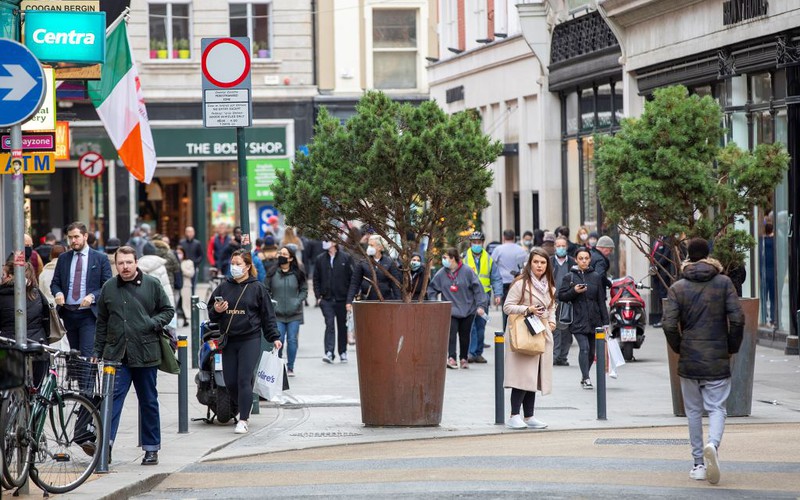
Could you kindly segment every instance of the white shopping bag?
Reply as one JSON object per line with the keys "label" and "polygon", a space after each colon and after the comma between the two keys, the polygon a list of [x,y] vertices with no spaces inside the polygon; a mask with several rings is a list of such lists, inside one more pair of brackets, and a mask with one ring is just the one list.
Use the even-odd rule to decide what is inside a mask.
{"label": "white shopping bag", "polygon": [[279,357],[277,348],[271,351],[263,353],[258,367],[254,390],[257,394],[266,399],[271,400],[283,392],[284,360]]}
{"label": "white shopping bag", "polygon": [[610,364],[609,368],[613,371],[617,368],[621,366],[626,364],[621,349],[619,345],[618,339],[611,337],[607,338],[607,347]]}

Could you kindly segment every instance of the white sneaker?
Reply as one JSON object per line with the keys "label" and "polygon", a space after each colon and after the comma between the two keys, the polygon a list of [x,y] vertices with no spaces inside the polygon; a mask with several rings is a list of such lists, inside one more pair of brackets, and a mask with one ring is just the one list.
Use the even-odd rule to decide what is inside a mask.
{"label": "white sneaker", "polygon": [[609,370],[609,377],[613,379],[617,379],[618,377],[617,373],[615,370],[611,370],[610,372]]}
{"label": "white sneaker", "polygon": [[244,420],[239,420],[236,425],[235,430],[235,434],[246,434],[248,431],[248,422]]}
{"label": "white sneaker", "polygon": [[528,418],[530,419],[525,420],[525,422],[528,428],[535,429],[544,429],[548,427],[548,424],[543,422],[539,420],[534,417]]}
{"label": "white sneaker", "polygon": [[716,445],[709,443],[704,447],[703,454],[707,473],[706,478],[710,484],[714,485],[718,483],[720,479],[720,470]]}
{"label": "white sneaker", "polygon": [[506,422],[506,427],[517,430],[522,429],[527,429],[528,427],[519,414],[517,414],[509,418]]}
{"label": "white sneaker", "polygon": [[698,480],[706,480],[706,466],[703,464],[697,464],[691,469],[689,476],[691,479]]}

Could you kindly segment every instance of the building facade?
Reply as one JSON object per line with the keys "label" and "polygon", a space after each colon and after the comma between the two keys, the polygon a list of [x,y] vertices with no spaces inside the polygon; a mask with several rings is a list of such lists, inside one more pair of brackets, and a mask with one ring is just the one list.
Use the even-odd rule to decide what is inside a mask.
{"label": "building facade", "polygon": [[[538,58],[549,62],[544,75],[549,90],[560,95],[561,156],[569,218],[602,225],[602,208],[597,204],[590,133],[615,131],[622,116],[638,116],[655,88],[677,84],[686,85],[691,92],[716,98],[725,112],[726,140],[750,149],[763,142],[783,142],[793,158],[789,170],[767,206],[756,207],[751,217],[740,225],[760,241],[748,258],[744,297],[761,297],[763,337],[769,342],[783,342],[787,334],[796,333],[797,288],[800,257],[792,237],[800,228],[797,218],[798,167],[796,139],[800,125],[794,103],[800,101],[800,3],[789,0],[548,0],[518,6],[524,35]],[[618,243],[620,274],[643,275],[648,261],[633,251],[628,251],[624,238]]]}
{"label": "building facade", "polygon": [[[251,68],[253,111],[253,126],[246,130],[251,229],[257,235],[263,218],[271,212],[271,192],[260,184],[269,184],[275,170],[288,169],[296,149],[309,141],[313,132],[315,83],[314,48],[314,19],[311,0],[194,0],[132,0],[127,28],[133,56],[138,70],[155,143],[158,164],[153,182],[146,186],[133,180],[122,165],[82,87],[63,81],[58,93],[58,119],[69,121],[71,138],[69,160],[58,161],[55,175],[26,177],[26,203],[30,206],[29,221],[34,239],[53,229],[57,233],[72,220],[86,221],[102,243],[111,236],[126,241],[134,224],[147,221],[155,231],[177,239],[187,225],[196,226],[199,238],[205,238],[217,222],[238,225],[238,180],[235,128],[203,128],[201,85],[201,39],[244,35],[251,39]],[[110,165],[101,176],[93,180],[78,174],[77,159],[86,151],[100,152]]]}
{"label": "building facade", "polygon": [[436,57],[438,52],[436,27],[437,11],[435,0],[405,0],[388,2],[376,0],[320,0],[316,4],[317,20],[316,62],[319,94],[315,99],[315,109],[325,106],[332,115],[344,120],[355,114],[355,106],[365,90],[382,90],[397,101],[416,103],[428,100],[428,80],[425,67],[427,57]]}
{"label": "building facade", "polygon": [[522,35],[515,1],[487,0],[468,2],[461,0],[444,0],[440,2],[439,43],[439,57],[428,66],[431,96],[449,113],[473,109],[480,113],[485,133],[504,144],[504,153],[491,167],[494,174],[494,183],[487,195],[490,205],[481,216],[480,224],[489,241],[500,241],[503,229],[514,229],[517,235],[527,230],[547,228],[552,229],[562,224],[562,182],[559,165],[557,129],[547,127],[547,117],[543,116],[542,109],[557,107],[558,97],[541,89],[542,66]]}

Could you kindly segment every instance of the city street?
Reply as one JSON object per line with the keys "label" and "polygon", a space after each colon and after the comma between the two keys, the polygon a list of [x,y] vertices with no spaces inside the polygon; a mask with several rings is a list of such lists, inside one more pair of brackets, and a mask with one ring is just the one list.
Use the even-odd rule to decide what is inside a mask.
{"label": "city street", "polygon": [[[581,389],[576,359],[577,345],[572,346],[569,367],[555,367],[553,394],[537,398],[536,417],[550,424],[546,431],[513,431],[494,423],[494,347],[486,350],[487,365],[470,365],[470,370],[448,370],[442,424],[435,428],[368,428],[361,424],[357,378],[357,349],[350,348],[350,364],[322,364],[323,321],[319,308],[307,307],[301,332],[296,371],[283,405],[262,401],[261,412],[250,419],[250,434],[243,437],[233,434],[233,426],[209,425],[199,421],[190,422],[189,434],[177,434],[177,377],[159,374],[163,445],[158,467],[141,467],[142,452],[136,447],[136,399],[132,391],[127,401],[109,475],[95,477],[65,498],[180,498],[284,496],[371,496],[395,492],[410,496],[519,496],[523,490],[554,497],[697,497],[702,492],[718,498],[796,498],[800,493],[795,478],[800,469],[800,441],[790,438],[800,432],[800,397],[792,381],[800,371],[800,359],[763,346],[757,349],[752,417],[730,418],[721,453],[723,479],[717,488],[687,479],[691,463],[685,419],[672,416],[664,337],[660,330],[649,328],[643,348],[635,353],[638,360],[620,368],[618,380],[608,379],[608,420],[597,421],[595,392]],[[194,399],[193,371],[190,375],[190,418],[204,417],[205,409]],[[493,310],[488,332],[498,328],[501,315]]]}

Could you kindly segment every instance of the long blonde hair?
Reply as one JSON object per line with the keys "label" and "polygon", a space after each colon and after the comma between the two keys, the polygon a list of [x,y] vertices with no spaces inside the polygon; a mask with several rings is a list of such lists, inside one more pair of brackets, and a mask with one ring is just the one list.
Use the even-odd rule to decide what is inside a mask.
{"label": "long blonde hair", "polygon": [[280,243],[285,246],[286,245],[293,244],[299,249],[302,243],[299,237],[297,236],[293,227],[286,227],[283,238]]}

